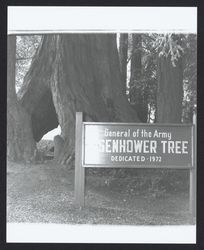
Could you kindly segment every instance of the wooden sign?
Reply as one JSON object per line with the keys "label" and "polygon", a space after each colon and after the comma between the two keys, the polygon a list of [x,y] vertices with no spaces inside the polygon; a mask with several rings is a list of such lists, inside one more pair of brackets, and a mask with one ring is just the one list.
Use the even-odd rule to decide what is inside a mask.
{"label": "wooden sign", "polygon": [[196,210],[196,132],[195,119],[194,120],[194,124],[146,124],[124,123],[105,123],[83,122],[83,116],[81,112],[76,112],[76,119],[75,142],[75,202],[77,206],[82,207],[85,205],[85,201],[84,197],[85,191],[85,171],[86,167],[105,167],[114,168],[118,167],[143,168],[164,168],[189,169],[189,209],[193,216],[195,216]]}
{"label": "wooden sign", "polygon": [[147,168],[157,167],[168,168],[189,168],[193,166],[193,144],[192,140],[193,130],[193,125],[173,125],[155,124],[107,123],[91,123],[83,122],[83,153],[82,166],[87,167],[118,167]]}

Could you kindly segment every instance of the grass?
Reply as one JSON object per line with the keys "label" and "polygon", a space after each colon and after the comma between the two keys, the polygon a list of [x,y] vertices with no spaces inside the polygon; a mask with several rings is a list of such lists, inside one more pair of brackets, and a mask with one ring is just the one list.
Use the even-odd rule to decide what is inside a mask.
{"label": "grass", "polygon": [[190,214],[188,210],[189,199],[188,198],[188,189],[178,192],[165,192],[158,196],[148,188],[145,190],[141,188],[138,191],[130,186],[130,177],[125,178],[118,177],[108,180],[103,176],[98,176],[90,171],[86,171],[86,194],[85,198],[86,204],[85,208],[81,209],[75,206],[74,201],[74,170],[57,165],[50,161],[45,164],[27,165],[8,162],[7,165],[7,222],[14,222],[58,223],[77,224],[96,224],[151,225],[181,225],[194,224],[195,220]]}

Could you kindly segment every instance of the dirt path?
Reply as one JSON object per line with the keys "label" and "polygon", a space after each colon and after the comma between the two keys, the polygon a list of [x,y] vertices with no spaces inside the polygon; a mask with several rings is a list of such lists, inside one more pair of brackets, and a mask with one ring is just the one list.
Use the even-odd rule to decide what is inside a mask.
{"label": "dirt path", "polygon": [[194,220],[191,217],[188,211],[188,193],[167,194],[163,197],[158,198],[150,195],[143,195],[132,193],[124,193],[119,188],[115,189],[109,185],[101,178],[88,175],[86,181],[86,207],[81,210],[74,205],[74,170],[70,170],[52,163],[47,164],[29,165],[25,165],[13,163],[7,163],[7,222],[31,222],[54,223],[105,224],[117,224],[140,225],[169,225],[194,224]]}

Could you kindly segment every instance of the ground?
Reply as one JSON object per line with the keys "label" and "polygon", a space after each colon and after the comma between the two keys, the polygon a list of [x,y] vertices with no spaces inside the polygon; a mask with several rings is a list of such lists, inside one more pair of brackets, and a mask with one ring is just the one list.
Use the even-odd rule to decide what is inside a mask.
{"label": "ground", "polygon": [[188,208],[189,203],[188,190],[176,192],[153,192],[137,190],[130,188],[131,178],[117,177],[109,179],[102,176],[98,176],[90,171],[86,170],[86,185],[85,208],[81,209],[76,207],[74,203],[74,169],[69,169],[65,167],[57,165],[52,161],[47,161],[47,163],[41,164],[20,164],[8,162],[7,165],[7,222],[30,222],[80,224],[111,224],[142,225],[181,225],[194,224],[195,220],[190,214]]}

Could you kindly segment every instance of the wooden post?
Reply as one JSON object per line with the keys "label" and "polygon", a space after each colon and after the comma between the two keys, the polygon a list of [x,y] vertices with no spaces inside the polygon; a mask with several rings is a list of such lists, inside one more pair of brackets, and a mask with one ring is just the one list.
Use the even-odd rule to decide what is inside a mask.
{"label": "wooden post", "polygon": [[76,117],[75,136],[75,204],[80,207],[84,207],[85,203],[84,199],[85,181],[85,169],[86,168],[82,167],[82,136],[83,120],[83,116],[82,112],[76,112]]}
{"label": "wooden post", "polygon": [[197,167],[197,154],[196,156],[197,150],[196,145],[197,137],[196,139],[197,134],[196,127],[196,115],[194,112],[193,119],[193,167],[194,168],[190,169],[190,179],[189,202],[189,209],[193,217],[197,216],[196,215],[196,191]]}

